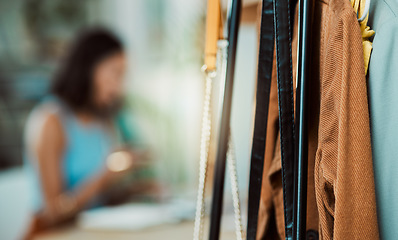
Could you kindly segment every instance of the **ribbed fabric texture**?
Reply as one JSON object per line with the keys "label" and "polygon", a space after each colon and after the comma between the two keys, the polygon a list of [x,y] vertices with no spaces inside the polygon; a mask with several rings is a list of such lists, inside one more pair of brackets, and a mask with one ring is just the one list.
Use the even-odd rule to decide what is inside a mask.
{"label": "ribbed fabric texture", "polygon": [[[308,164],[307,225],[307,229],[318,230],[320,239],[379,239],[373,172],[370,136],[368,103],[361,32],[356,15],[349,1],[343,0],[314,0],[313,24],[311,34],[310,74],[308,104],[309,111],[308,122],[309,157]],[[273,94],[277,85],[273,83],[270,104],[264,174],[263,179],[262,197],[260,207],[259,224],[258,239],[283,239],[283,209],[281,192],[280,159],[278,133],[271,128],[278,128],[277,109],[273,108],[277,103]],[[275,224],[279,236],[275,236],[272,228]],[[293,54],[297,48],[293,42]]]}
{"label": "ribbed fabric texture", "polygon": [[315,160],[315,187],[320,223],[320,233],[321,239],[379,239],[377,221],[371,147],[367,92],[360,27],[357,21],[356,15],[349,2],[344,0],[329,1],[329,7],[320,5],[325,17],[321,28],[320,63],[320,108],[319,112],[318,145]]}

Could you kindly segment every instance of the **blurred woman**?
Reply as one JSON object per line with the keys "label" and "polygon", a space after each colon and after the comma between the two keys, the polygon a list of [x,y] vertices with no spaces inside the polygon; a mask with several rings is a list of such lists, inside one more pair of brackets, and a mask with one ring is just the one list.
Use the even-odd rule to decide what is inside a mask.
{"label": "blurred woman", "polygon": [[123,78],[126,67],[126,57],[121,42],[114,36],[105,30],[97,29],[92,29],[81,34],[71,48],[65,61],[55,76],[52,86],[50,96],[46,97],[32,112],[27,123],[25,133],[25,157],[27,168],[30,173],[34,198],[33,206],[34,210],[34,219],[30,230],[30,234],[59,224],[72,218],[81,210],[99,203],[101,195],[112,182],[120,175],[134,166],[134,158],[132,153],[127,151],[115,151],[117,133],[114,123],[114,116],[118,112],[123,95]]}

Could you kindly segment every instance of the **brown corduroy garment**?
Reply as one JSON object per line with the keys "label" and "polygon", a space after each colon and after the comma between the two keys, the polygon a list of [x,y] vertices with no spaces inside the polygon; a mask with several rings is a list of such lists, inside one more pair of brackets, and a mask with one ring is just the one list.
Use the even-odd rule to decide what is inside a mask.
{"label": "brown corduroy garment", "polygon": [[[367,90],[362,46],[361,33],[357,17],[349,2],[344,0],[329,0],[329,2],[316,1],[315,12],[321,12],[321,25],[315,26],[314,31],[320,31],[320,45],[319,78],[320,106],[319,110],[318,143],[315,159],[315,187],[320,223],[320,236],[324,239],[379,239],[376,208],[373,168],[371,148]],[[311,109],[313,114],[318,113],[317,109]],[[313,92],[317,89],[310,88]]]}
{"label": "brown corduroy garment", "polygon": [[[367,92],[360,27],[356,19],[356,15],[348,0],[314,0],[314,8],[313,23],[311,31],[311,44],[309,90],[308,103],[309,110],[308,123],[309,156],[308,163],[307,229],[319,230],[320,239],[379,239],[371,151]],[[258,239],[284,239],[282,188],[280,172],[280,154],[278,134],[278,111],[275,73],[272,80],[265,161],[259,216]],[[296,43],[293,42],[293,63],[295,63]]]}

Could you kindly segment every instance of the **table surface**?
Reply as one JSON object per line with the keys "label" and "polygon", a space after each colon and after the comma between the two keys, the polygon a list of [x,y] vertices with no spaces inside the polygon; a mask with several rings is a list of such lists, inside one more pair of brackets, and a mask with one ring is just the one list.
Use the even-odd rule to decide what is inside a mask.
{"label": "table surface", "polygon": [[[49,231],[41,234],[34,239],[37,240],[74,240],[78,239],[91,240],[109,240],[107,239],[118,240],[130,239],[151,240],[164,239],[183,240],[192,239],[193,227],[193,221],[186,221],[176,224],[166,224],[137,231],[112,231],[88,230],[82,229],[74,225],[72,225]],[[236,239],[234,232],[222,232],[220,239]],[[208,233],[208,226],[205,226],[204,232]]]}

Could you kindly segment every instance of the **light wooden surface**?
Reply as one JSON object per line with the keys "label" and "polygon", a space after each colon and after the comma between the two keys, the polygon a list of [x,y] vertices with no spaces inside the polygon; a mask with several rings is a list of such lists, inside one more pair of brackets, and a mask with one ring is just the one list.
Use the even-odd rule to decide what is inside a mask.
{"label": "light wooden surface", "polygon": [[[155,240],[162,239],[166,240],[170,239],[175,240],[187,240],[192,239],[193,227],[193,222],[188,221],[176,224],[168,224],[137,231],[127,231],[123,232],[117,231],[96,231],[79,229],[79,228],[73,225],[50,231],[42,234],[34,239],[37,240],[77,240],[81,239],[88,240],[127,240],[135,239],[144,240]],[[221,239],[228,240],[236,239],[234,232],[222,232]],[[208,228],[206,228],[204,232],[208,232]]]}

